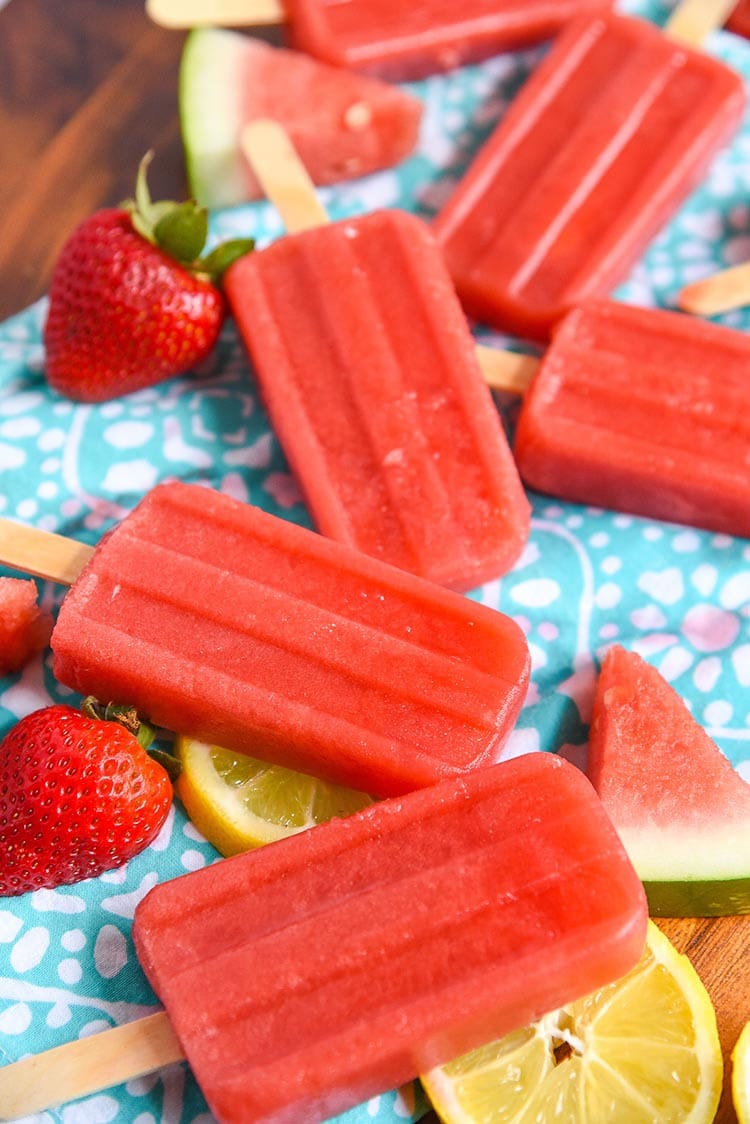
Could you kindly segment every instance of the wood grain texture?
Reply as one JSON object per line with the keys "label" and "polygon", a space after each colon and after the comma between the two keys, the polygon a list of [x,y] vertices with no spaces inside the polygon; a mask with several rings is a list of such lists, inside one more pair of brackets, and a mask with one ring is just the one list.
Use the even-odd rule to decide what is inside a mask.
{"label": "wood grain texture", "polygon": [[[179,197],[186,192],[178,121],[177,76],[184,34],[157,27],[146,18],[141,0],[13,0],[0,13],[0,124],[3,158],[0,162],[0,205],[3,209],[3,237],[0,241],[0,319],[18,311],[45,292],[58,248],[74,225],[98,206],[113,205],[132,192],[137,161],[149,147],[157,151],[150,176],[155,195]],[[664,932],[694,963],[716,1006],[723,1049],[727,1059],[742,1025],[750,1018],[750,917],[710,920],[660,920]],[[717,1119],[720,1124],[734,1124],[735,1117],[726,1094]]]}
{"label": "wood grain texture", "polygon": [[4,157],[0,165],[0,204],[4,213],[4,235],[0,243],[0,319],[18,311],[44,293],[60,246],[75,225],[98,206],[115,205],[133,192],[138,160],[149,147],[156,152],[149,179],[155,196],[181,197],[186,192],[178,118],[177,79],[183,34],[158,28],[145,17],[142,0],[67,0],[63,5],[50,0],[14,0],[0,12],[0,126]]}
{"label": "wood grain texture", "polygon": [[710,919],[658,919],[659,927],[678,949],[689,957],[707,989],[716,1010],[719,1034],[724,1056],[724,1088],[721,1102],[715,1124],[736,1124],[736,1114],[732,1106],[730,1089],[731,1073],[730,1055],[744,1024],[750,1020],[750,916]]}

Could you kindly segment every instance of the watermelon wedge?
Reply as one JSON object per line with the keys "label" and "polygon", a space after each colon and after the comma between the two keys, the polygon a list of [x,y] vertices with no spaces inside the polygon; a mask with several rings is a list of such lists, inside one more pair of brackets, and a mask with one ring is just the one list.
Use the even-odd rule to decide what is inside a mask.
{"label": "watermelon wedge", "polygon": [[612,820],[645,887],[652,916],[708,916],[750,913],[750,788],[688,711],[682,699],[656,670],[635,654],[616,646],[606,652],[598,682],[593,711],[587,772]]}
{"label": "watermelon wedge", "polygon": [[37,602],[37,587],[33,580],[0,577],[0,677],[19,670],[35,655],[47,645],[52,629],[52,617],[46,612],[41,610]]}
{"label": "watermelon wedge", "polygon": [[238,140],[242,127],[253,118],[270,117],[284,125],[315,184],[323,185],[357,177],[397,164],[411,152],[417,142],[422,113],[422,102],[397,87],[320,62],[298,52],[272,46],[238,32],[212,28],[198,28],[187,36],[181,61],[179,87],[181,127],[191,191],[199,202],[211,208],[230,206],[262,196],[261,188],[240,150]]}

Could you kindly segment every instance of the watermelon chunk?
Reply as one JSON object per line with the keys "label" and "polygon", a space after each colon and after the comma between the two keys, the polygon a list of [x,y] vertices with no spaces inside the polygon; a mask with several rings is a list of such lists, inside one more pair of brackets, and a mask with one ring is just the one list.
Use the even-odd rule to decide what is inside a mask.
{"label": "watermelon chunk", "polygon": [[657,671],[636,654],[615,646],[606,653],[598,682],[592,718],[587,771],[645,887],[652,916],[715,916],[750,912],[750,787],[691,715],[681,698]]}
{"label": "watermelon chunk", "polygon": [[179,95],[182,132],[191,191],[199,202],[211,208],[229,206],[262,196],[260,186],[238,145],[241,128],[257,117],[270,117],[283,124],[315,184],[323,185],[361,176],[395,164],[411,153],[417,141],[422,113],[422,102],[397,87],[320,62],[298,52],[272,46],[238,32],[212,28],[194,29],[186,39],[180,70]]}
{"label": "watermelon chunk", "polygon": [[31,658],[46,646],[52,630],[52,617],[40,609],[37,603],[37,587],[32,580],[17,579],[0,577],[0,676],[20,670]]}

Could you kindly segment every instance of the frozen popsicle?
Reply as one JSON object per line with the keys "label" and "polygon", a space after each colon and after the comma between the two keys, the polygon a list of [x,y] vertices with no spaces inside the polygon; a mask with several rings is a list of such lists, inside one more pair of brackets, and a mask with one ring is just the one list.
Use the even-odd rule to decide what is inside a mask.
{"label": "frozen popsicle", "polygon": [[750,337],[744,333],[672,312],[641,309],[610,301],[592,301],[569,313],[557,327],[551,344],[525,394],[515,437],[515,455],[524,482],[533,489],[569,500],[742,536],[750,537],[750,418],[747,407],[750,378]]}
{"label": "frozen popsicle", "polygon": [[[158,725],[381,796],[407,791],[493,760],[513,726],[525,694],[529,670],[528,648],[520,628],[507,616],[386,565],[296,525],[198,485],[174,483],[157,486],[99,545],[63,602],[51,640],[56,679],[81,693],[132,705]],[[13,554],[16,525],[7,521],[0,526],[0,560],[28,570],[27,555]]]}
{"label": "frozen popsicle", "polygon": [[[553,754],[534,753],[454,778],[155,887],[137,907],[133,935],[143,968],[164,1005],[176,1037],[166,1035],[167,1058],[182,1048],[217,1120],[223,1124],[314,1124],[388,1089],[620,977],[636,963],[644,946],[647,917],[642,887],[591,785],[577,769]],[[57,1072],[43,1055],[0,1070],[0,1112],[38,1110],[60,1096]],[[113,1031],[76,1043],[86,1055]],[[80,1087],[64,1085],[66,1095],[81,1095]],[[125,1080],[121,1050],[117,1078]]]}
{"label": "frozen popsicle", "polygon": [[642,20],[611,13],[579,18],[567,27],[514,101],[437,218],[434,227],[466,311],[473,317],[525,337],[546,339],[554,323],[569,309],[586,299],[604,296],[621,280],[652,238],[705,173],[713,157],[738,125],[745,100],[743,81],[724,64],[687,45],[686,40],[704,35],[713,0],[701,0],[701,5],[677,9],[666,33]]}
{"label": "frozen popsicle", "polygon": [[474,343],[440,253],[425,223],[406,212],[382,211],[329,224],[299,165],[283,131],[272,121],[258,121],[244,131],[245,146],[267,190],[269,159],[284,169],[273,188],[294,189],[294,213],[281,201],[289,234],[249,258],[248,268],[231,268],[224,277],[225,292],[253,363],[261,396],[319,532],[454,590],[466,590],[506,573],[519,556],[529,534],[529,507],[497,412],[480,370]]}
{"label": "frozen popsicle", "polygon": [[451,69],[462,64],[543,40],[556,34],[566,22],[581,13],[591,13],[609,8],[613,0],[463,0],[421,0],[417,4],[400,0],[326,0],[147,0],[146,9],[153,20],[167,27],[216,26],[256,26],[285,23],[290,44],[327,62],[394,80],[410,79]]}

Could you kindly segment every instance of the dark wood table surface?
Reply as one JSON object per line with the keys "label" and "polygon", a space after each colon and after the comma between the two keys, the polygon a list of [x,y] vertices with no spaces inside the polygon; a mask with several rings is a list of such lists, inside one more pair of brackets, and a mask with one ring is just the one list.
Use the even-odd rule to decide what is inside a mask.
{"label": "dark wood table surface", "polygon": [[[149,147],[156,151],[149,178],[155,197],[183,198],[186,191],[178,118],[177,75],[184,34],[158,28],[145,17],[142,0],[12,0],[0,15],[0,319],[19,311],[45,292],[59,246],[74,225],[98,206],[115,204],[132,192],[138,160]],[[750,917],[709,920],[665,920],[659,924],[680,950],[688,953],[707,987],[716,1007],[724,1052],[727,1057],[744,1022],[750,1018]],[[728,1124],[736,1119],[725,1091],[717,1121]]]}
{"label": "dark wood table surface", "polygon": [[149,177],[154,197],[183,197],[185,189],[177,103],[177,75],[183,35],[156,27],[144,15],[142,0],[13,0],[0,11],[0,212],[2,220],[0,243],[0,319],[28,305],[45,291],[60,243],[75,224],[98,206],[113,205],[132,194],[138,160],[149,147],[156,151]]}

